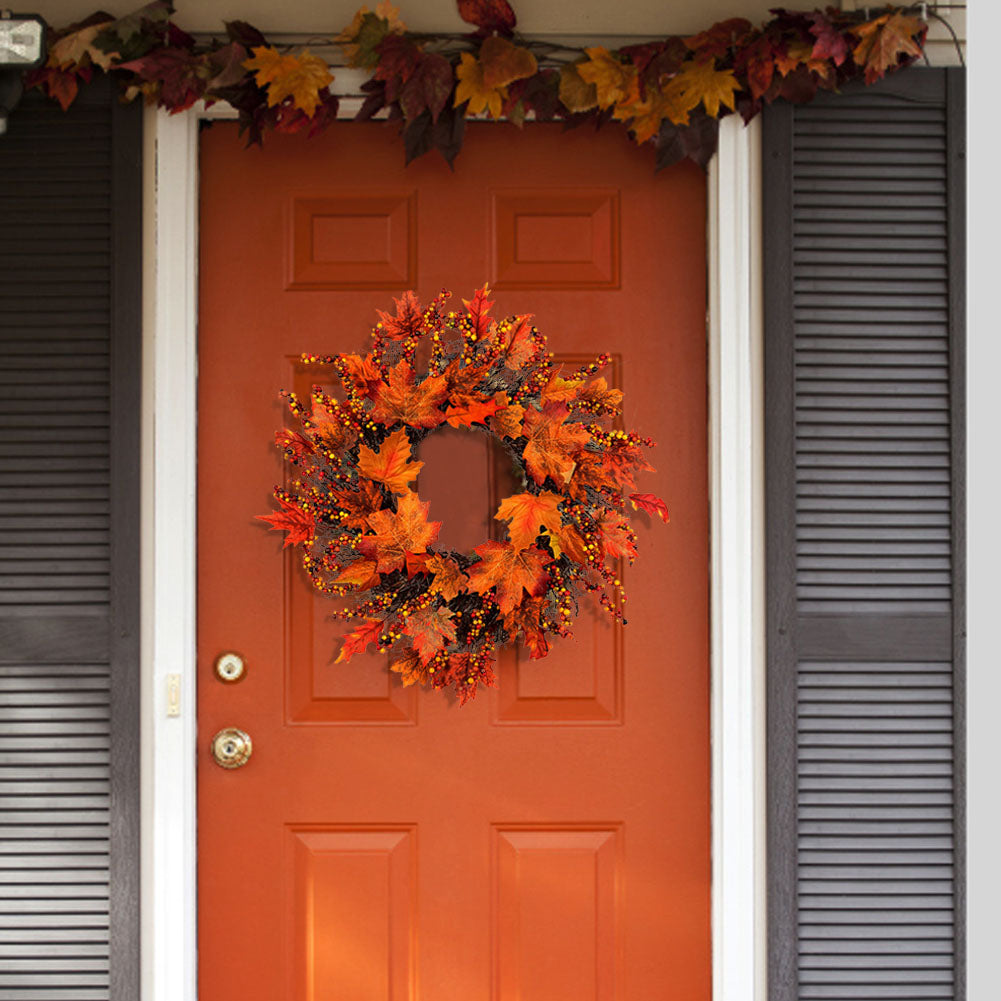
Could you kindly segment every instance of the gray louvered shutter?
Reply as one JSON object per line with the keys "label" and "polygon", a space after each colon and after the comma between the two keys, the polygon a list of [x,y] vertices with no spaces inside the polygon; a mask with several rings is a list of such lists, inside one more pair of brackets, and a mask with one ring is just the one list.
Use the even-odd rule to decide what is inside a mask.
{"label": "gray louvered shutter", "polygon": [[775,1001],[953,1000],[963,998],[962,891],[962,804],[963,448],[962,186],[963,82],[961,71],[914,69],[873,88],[854,88],[804,106],[774,106],[765,117],[765,194],[770,998]]}
{"label": "gray louvered shutter", "polygon": [[7,134],[0,137],[0,997],[7,1001],[47,1001],[51,999],[134,1001],[138,996],[138,506],[140,309],[141,108],[122,108],[104,80],[86,89],[65,115],[55,103],[30,93],[11,116]]}

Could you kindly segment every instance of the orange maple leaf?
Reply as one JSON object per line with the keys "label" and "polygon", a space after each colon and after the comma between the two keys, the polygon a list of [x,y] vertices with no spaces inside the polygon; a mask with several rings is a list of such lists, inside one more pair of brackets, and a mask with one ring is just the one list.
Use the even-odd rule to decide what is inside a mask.
{"label": "orange maple leaf", "polygon": [[404,687],[416,684],[426,685],[428,681],[428,671],[426,666],[422,664],[419,654],[411,647],[407,647],[400,651],[399,659],[390,664],[390,670],[400,674],[402,683]]}
{"label": "orange maple leaf", "polygon": [[287,98],[291,98],[293,105],[303,111],[308,117],[312,117],[321,100],[320,91],[328,88],[334,77],[325,61],[310,54],[308,49],[304,49],[297,55],[281,55],[274,47],[260,46],[252,49],[253,57],[244,61],[242,65],[253,72],[258,86],[267,89],[269,108],[279,104]]}
{"label": "orange maple leaf", "polygon": [[588,432],[578,424],[566,424],[565,419],[569,413],[569,408],[562,404],[548,404],[541,412],[531,408],[527,409],[524,416],[524,433],[528,440],[523,454],[528,471],[536,483],[541,485],[549,475],[560,487],[568,482],[574,470],[576,453],[591,439]]}
{"label": "orange maple leaf", "polygon": [[587,561],[588,554],[585,548],[585,541],[576,528],[571,525],[563,525],[557,530],[546,530],[545,534],[557,559],[564,552],[574,561],[584,565]]}
{"label": "orange maple leaf", "polygon": [[379,326],[383,334],[394,340],[402,339],[408,336],[416,335],[420,330],[423,317],[423,310],[413,290],[404,292],[403,296],[399,299],[393,298],[397,308],[395,317],[382,310],[377,310],[381,322]]}
{"label": "orange maple leaf", "polygon": [[886,71],[895,67],[901,55],[921,56],[921,46],[914,41],[915,34],[923,37],[927,28],[918,18],[898,13],[886,13],[851,30],[861,39],[852,53],[855,64],[865,67],[865,83],[870,84],[881,78]]}
{"label": "orange maple leaf", "polygon": [[315,447],[309,439],[299,432],[288,429],[282,429],[275,433],[275,444],[284,451],[286,455],[294,461],[300,461],[308,454],[315,454]]}
{"label": "orange maple leaf", "polygon": [[539,494],[523,493],[510,496],[502,501],[495,516],[496,520],[507,521],[509,537],[516,549],[524,549],[534,545],[536,538],[542,530],[546,530],[558,536],[562,528],[562,519],[558,507],[562,497],[547,490]]}
{"label": "orange maple leaf", "polygon": [[597,103],[600,108],[607,108],[623,100],[631,93],[633,82],[637,77],[636,67],[621,62],[610,54],[607,48],[599,46],[585,49],[588,61],[576,64],[577,72],[584,81],[595,86]]}
{"label": "orange maple leaf", "polygon": [[668,508],[665,502],[655,495],[647,493],[635,493],[629,495],[629,499],[634,509],[641,509],[649,514],[658,516],[666,523],[670,522]]}
{"label": "orange maple leaf", "polygon": [[363,444],[359,448],[358,470],[361,476],[382,483],[393,493],[402,494],[408,492],[410,482],[416,478],[424,462],[411,462],[411,446],[405,429],[401,428],[391,434],[382,444],[377,453]]}
{"label": "orange maple leaf", "polygon": [[486,424],[488,418],[499,410],[497,400],[492,397],[467,397],[464,401],[454,405],[449,405],[445,413],[447,422],[451,427],[456,428],[461,426],[470,427],[475,423]]}
{"label": "orange maple leaf", "polygon": [[434,593],[440,593],[444,600],[448,601],[454,598],[468,587],[468,578],[454,559],[438,554],[434,554],[427,559],[426,570],[434,575],[428,590]]}
{"label": "orange maple leaf", "polygon": [[415,374],[411,365],[404,358],[390,371],[388,384],[383,383],[376,389],[371,417],[382,424],[390,424],[398,421],[415,427],[432,428],[441,424],[446,419],[439,406],[447,395],[447,383],[442,375],[429,375],[420,383],[415,385]]}
{"label": "orange maple leaf", "polygon": [[407,492],[400,499],[395,513],[384,509],[369,515],[368,522],[375,534],[363,536],[358,542],[358,549],[364,556],[377,559],[377,572],[384,574],[400,569],[405,565],[407,553],[422,553],[437,537],[442,522],[427,522],[429,502],[422,503],[416,493]]}
{"label": "orange maple leaf", "polygon": [[575,400],[584,385],[583,379],[564,379],[560,374],[561,369],[552,375],[546,386],[541,389],[539,400],[543,407],[548,403],[570,403]]}
{"label": "orange maple leaf", "polygon": [[315,519],[312,512],[306,511],[278,496],[279,502],[283,510],[279,512],[255,516],[260,520],[267,522],[272,530],[285,531],[289,533],[284,539],[283,549],[290,545],[295,545],[301,542],[308,542],[313,539],[315,531]]}
{"label": "orange maple leaf", "polygon": [[616,414],[620,411],[623,395],[621,389],[609,388],[606,379],[602,377],[598,377],[579,390],[573,405],[580,406],[592,413]]}
{"label": "orange maple leaf", "polygon": [[342,647],[335,663],[346,662],[354,655],[365,651],[369,643],[378,643],[379,638],[383,633],[384,623],[380,620],[368,620],[347,634],[344,638]]}
{"label": "orange maple leaf", "polygon": [[345,568],[335,579],[335,584],[353,584],[360,590],[366,589],[379,582],[379,578],[376,561],[364,559],[356,560]]}
{"label": "orange maple leaf", "polygon": [[482,558],[469,569],[470,589],[483,594],[495,588],[497,603],[502,613],[507,614],[523,600],[523,591],[536,598],[545,592],[549,579],[544,567],[551,558],[540,549],[533,547],[519,550],[510,543],[491,541],[475,547],[475,552]]}
{"label": "orange maple leaf", "polygon": [[446,607],[439,607],[434,609],[426,608],[404,619],[403,631],[413,639],[413,647],[420,656],[422,664],[427,664],[435,654],[456,639],[456,627],[450,610]]}

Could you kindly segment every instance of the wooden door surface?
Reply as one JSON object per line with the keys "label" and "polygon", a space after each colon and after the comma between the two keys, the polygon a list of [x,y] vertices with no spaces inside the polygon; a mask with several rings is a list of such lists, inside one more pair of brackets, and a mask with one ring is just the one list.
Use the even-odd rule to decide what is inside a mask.
{"label": "wooden door surface", "polygon": [[[690,163],[654,175],[651,156],[610,131],[563,133],[559,126],[473,126],[454,173],[431,155],[405,168],[394,126],[343,123],[317,138],[269,136],[263,150],[245,150],[233,123],[216,123],[202,134],[198,441],[199,971],[201,1001],[698,1001],[710,992],[710,904],[704,174]],[[496,292],[495,315],[533,312],[554,353],[577,366],[606,349],[614,354],[609,377],[625,391],[624,423],[659,442],[640,486],[669,501],[671,525],[636,518],[641,560],[622,572],[629,596],[625,628],[584,607],[573,639],[556,642],[548,658],[530,662],[511,649],[499,657],[499,685],[461,708],[445,693],[404,688],[376,653],[333,664],[345,624],[329,622],[329,599],[314,595],[293,554],[253,516],[270,510],[272,488],[286,476],[272,436],[287,420],[278,390],[307,391],[318,376],[296,365],[299,354],[364,350],[376,311],[410,287],[425,301],[443,287],[467,298],[488,279]],[[508,474],[481,434],[443,429],[424,441],[418,491],[443,525],[440,546],[470,549],[503,527],[493,519]],[[245,767],[225,771],[208,753],[211,736],[228,725],[248,731],[255,750]],[[245,658],[246,676],[228,684],[213,673],[216,656],[232,649]]]}

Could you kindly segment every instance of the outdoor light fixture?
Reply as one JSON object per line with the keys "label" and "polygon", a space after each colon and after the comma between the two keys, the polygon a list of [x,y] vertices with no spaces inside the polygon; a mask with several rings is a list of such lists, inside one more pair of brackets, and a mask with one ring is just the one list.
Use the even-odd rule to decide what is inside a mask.
{"label": "outdoor light fixture", "polygon": [[8,10],[1,10],[0,15],[0,135],[6,131],[8,116],[21,98],[23,92],[22,73],[39,65],[45,60],[45,23],[39,15],[14,14]]}

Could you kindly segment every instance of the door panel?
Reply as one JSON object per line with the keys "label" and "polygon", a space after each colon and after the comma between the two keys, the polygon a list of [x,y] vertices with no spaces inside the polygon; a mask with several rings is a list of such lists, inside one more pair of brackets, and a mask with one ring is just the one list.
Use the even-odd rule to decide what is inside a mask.
{"label": "door panel", "polygon": [[[709,801],[704,174],[688,163],[654,175],[649,156],[611,133],[563,133],[559,126],[473,126],[454,173],[430,156],[405,168],[392,126],[345,123],[312,140],[274,136],[262,150],[244,150],[234,125],[219,123],[202,135],[199,403],[199,788],[200,998],[303,1001],[638,1001],[709,997]],[[666,496],[673,516],[669,527],[636,518],[642,559],[621,572],[629,593],[625,628],[583,606],[574,639],[559,642],[542,662],[505,649],[498,660],[499,687],[460,709],[447,695],[402,688],[384,656],[372,654],[334,665],[343,625],[330,622],[331,599],[314,594],[293,553],[253,518],[271,507],[270,491],[286,477],[272,434],[287,421],[277,392],[330,384],[331,374],[297,365],[300,352],[364,351],[376,310],[412,286],[425,301],[443,286],[466,298],[488,278],[497,290],[496,315],[533,311],[554,352],[571,367],[611,350],[610,381],[626,391],[624,423],[660,442],[642,486]],[[442,544],[468,547],[505,531],[492,515],[514,485],[507,462],[481,433],[441,431],[424,441],[418,491],[447,526]],[[216,767],[206,749],[215,731],[233,724],[251,733],[255,753],[245,768],[229,771]],[[238,684],[224,684],[213,673],[214,658],[230,648],[245,656],[248,673]]]}

